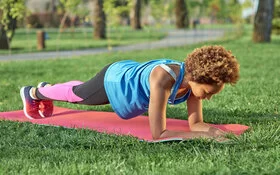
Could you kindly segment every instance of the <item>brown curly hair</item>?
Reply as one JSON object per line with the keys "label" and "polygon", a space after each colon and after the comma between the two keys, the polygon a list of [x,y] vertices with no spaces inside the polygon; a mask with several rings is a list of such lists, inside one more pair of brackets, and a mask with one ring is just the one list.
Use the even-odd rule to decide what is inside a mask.
{"label": "brown curly hair", "polygon": [[185,69],[188,80],[203,84],[221,84],[225,83],[236,84],[239,78],[239,65],[237,59],[232,55],[231,51],[226,50],[224,47],[216,45],[212,46],[204,46],[200,48],[195,49],[193,52],[188,55],[185,61]]}

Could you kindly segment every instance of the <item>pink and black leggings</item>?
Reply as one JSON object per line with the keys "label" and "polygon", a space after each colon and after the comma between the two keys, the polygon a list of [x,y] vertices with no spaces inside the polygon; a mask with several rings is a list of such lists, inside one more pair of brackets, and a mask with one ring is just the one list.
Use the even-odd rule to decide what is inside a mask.
{"label": "pink and black leggings", "polygon": [[76,81],[70,81],[65,83],[59,84],[55,84],[51,86],[42,87],[37,89],[36,92],[36,96],[40,99],[45,100],[64,101],[74,103],[90,105],[96,105],[109,104],[109,102],[104,86],[104,78],[106,71],[110,65],[108,65],[105,67],[91,79],[90,80],[86,82]]}

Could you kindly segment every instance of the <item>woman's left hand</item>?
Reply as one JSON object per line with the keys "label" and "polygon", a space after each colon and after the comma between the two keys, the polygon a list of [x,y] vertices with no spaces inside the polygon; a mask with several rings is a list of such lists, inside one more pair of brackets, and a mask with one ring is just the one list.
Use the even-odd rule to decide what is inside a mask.
{"label": "woman's left hand", "polygon": [[212,126],[209,130],[210,134],[214,137],[224,137],[227,133],[224,131],[220,129],[213,127]]}

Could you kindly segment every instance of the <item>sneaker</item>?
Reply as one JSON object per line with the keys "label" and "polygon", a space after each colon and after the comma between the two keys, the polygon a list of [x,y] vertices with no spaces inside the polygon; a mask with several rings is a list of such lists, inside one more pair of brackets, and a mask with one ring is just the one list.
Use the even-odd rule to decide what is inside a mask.
{"label": "sneaker", "polygon": [[[53,113],[53,101],[51,100],[41,100],[39,106],[39,114],[42,115],[40,116],[44,118],[47,117],[51,117]],[[40,83],[39,83],[37,87],[39,88],[42,87],[47,86],[45,85],[50,84],[46,82],[42,82]]]}
{"label": "sneaker", "polygon": [[40,114],[39,113],[39,108],[40,100],[33,100],[35,99],[31,98],[30,93],[31,88],[34,88],[31,86],[25,86],[27,87],[22,87],[20,90],[20,94],[23,104],[23,110],[26,117],[30,119],[38,119],[42,118]]}

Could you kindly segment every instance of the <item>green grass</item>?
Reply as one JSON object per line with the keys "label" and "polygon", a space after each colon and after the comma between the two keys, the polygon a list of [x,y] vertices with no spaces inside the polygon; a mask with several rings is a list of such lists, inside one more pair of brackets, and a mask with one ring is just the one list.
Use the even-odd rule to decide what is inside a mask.
{"label": "green grass", "polygon": [[[158,40],[166,36],[166,32],[158,29],[146,28],[140,31],[135,31],[128,27],[116,27],[107,29],[107,40],[99,40],[93,39],[93,28],[85,28],[65,29],[63,32],[59,33],[59,29],[42,29],[48,33],[49,39],[45,40],[46,47],[44,51],[74,50],[83,49],[88,49],[104,47],[109,47],[121,45],[126,45],[157,40]],[[14,37],[11,44],[12,46],[11,51],[12,54],[18,53],[41,52],[37,50],[37,40],[36,35],[37,29],[17,29]],[[0,54],[9,54],[10,52],[9,50],[0,50]]]}
{"label": "green grass", "polygon": [[[246,31],[243,36],[235,40],[229,40],[205,43],[203,44],[220,44],[231,50],[237,57],[241,66],[241,77],[239,83],[233,87],[228,85],[220,94],[215,96],[209,101],[204,101],[204,118],[206,122],[215,123],[237,123],[249,125],[252,129],[239,137],[233,139],[231,143],[222,144],[211,141],[199,140],[186,141],[178,143],[155,144],[140,142],[135,138],[102,134],[93,131],[78,129],[67,129],[59,127],[41,126],[28,123],[19,123],[7,121],[0,121],[0,174],[169,174],[280,174],[280,124],[279,117],[280,103],[279,79],[280,71],[279,52],[280,36],[273,36],[271,44],[254,44],[250,41],[251,33]],[[179,60],[183,60],[190,51],[202,44],[173,48],[141,51],[112,53],[90,56],[77,57],[69,59],[59,59],[32,61],[20,61],[0,62],[1,83],[0,94],[0,111],[17,110],[22,108],[19,92],[20,87],[24,85],[35,85],[42,80],[54,83],[77,79],[85,81],[90,78],[108,63],[124,59],[143,61],[165,57]],[[186,119],[187,112],[184,104],[168,108],[167,113],[168,117]],[[109,105],[96,107],[79,105],[56,102],[56,105],[78,109],[113,111]]]}

